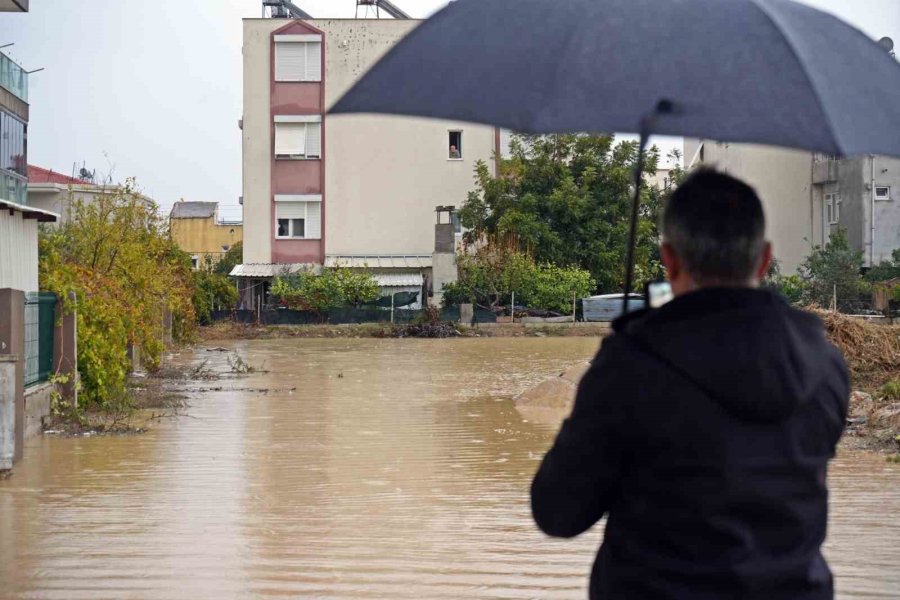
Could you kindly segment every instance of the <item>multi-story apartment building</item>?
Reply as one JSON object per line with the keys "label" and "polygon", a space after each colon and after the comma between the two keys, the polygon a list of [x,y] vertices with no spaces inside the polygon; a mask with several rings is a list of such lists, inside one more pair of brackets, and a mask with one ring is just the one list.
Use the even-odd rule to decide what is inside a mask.
{"label": "multi-story apartment building", "polygon": [[[29,116],[28,93],[28,74],[24,69],[4,53],[0,52],[0,210],[0,289],[9,288],[27,292],[38,291],[38,222],[55,222],[57,215],[27,204],[27,128]],[[4,11],[13,9],[5,7]]]}
{"label": "multi-story apartment building", "polygon": [[297,270],[310,265],[368,265],[388,288],[391,280],[401,275],[406,286],[421,280],[427,290],[432,267],[436,206],[460,206],[474,187],[473,173],[476,161],[493,162],[500,138],[495,128],[466,123],[377,115],[326,116],[326,110],[395,43],[417,26],[419,21],[400,19],[248,19],[244,21],[243,58],[244,62],[243,161],[244,263],[234,270],[246,290],[256,290],[256,299],[244,296],[244,305],[252,308],[269,278],[286,270]]}
{"label": "multi-story apartment building", "polygon": [[817,244],[825,244],[836,228],[846,229],[848,240],[853,248],[863,252],[864,266],[869,267],[891,259],[892,252],[900,247],[900,159],[876,156],[867,156],[845,159],[822,155],[814,155],[812,159],[812,171],[814,222],[813,238]]}
{"label": "multi-story apartment building", "polygon": [[783,272],[795,272],[814,246],[824,245],[833,231],[839,228],[846,230],[851,247],[863,253],[865,268],[890,259],[892,251],[900,247],[900,159],[866,156],[843,159],[800,151],[758,146],[691,140],[685,141],[685,160],[688,167],[703,165],[712,166],[744,180],[756,189],[763,202],[767,218],[767,231]]}

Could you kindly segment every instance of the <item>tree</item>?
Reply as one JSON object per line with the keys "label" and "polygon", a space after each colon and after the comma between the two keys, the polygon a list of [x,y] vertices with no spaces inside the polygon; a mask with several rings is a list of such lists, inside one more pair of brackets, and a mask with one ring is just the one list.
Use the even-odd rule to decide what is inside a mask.
{"label": "tree", "polygon": [[511,302],[513,292],[516,297],[516,304],[564,313],[570,312],[573,296],[584,297],[594,289],[595,284],[588,271],[574,267],[561,267],[547,263],[538,264],[527,254],[515,248],[514,244],[494,242],[480,248],[473,253],[463,254],[457,257],[458,281],[444,287],[444,303],[448,306],[464,302],[470,302],[484,308],[495,311],[503,304]]}
{"label": "tree", "polygon": [[[74,197],[70,198],[70,220],[58,227],[41,230],[39,268],[41,289],[55,292],[67,311],[78,309],[78,364],[84,402],[109,407],[114,403],[127,403],[124,392],[129,362],[127,354],[128,345],[132,343],[141,349],[145,366],[151,369],[158,367],[163,350],[161,323],[164,309],[172,311],[178,322],[190,327],[195,321],[191,301],[193,283],[189,257],[174,244],[169,235],[166,219],[160,215],[157,208],[137,191],[132,179],[112,192],[98,195],[89,203]],[[75,292],[75,301],[69,299],[69,292]]]}
{"label": "tree", "polygon": [[801,266],[801,274],[806,283],[806,300],[824,306],[831,306],[836,294],[839,310],[851,309],[860,302],[860,296],[866,288],[861,276],[861,270],[864,262],[863,252],[855,250],[851,247],[845,230],[841,229],[831,234],[829,241],[824,247],[816,246]]}
{"label": "tree", "polygon": [[228,276],[236,265],[242,264],[243,260],[243,249],[242,242],[237,242],[228,249],[222,257],[215,265],[213,269],[214,273],[226,276]]}
{"label": "tree", "polygon": [[768,270],[762,283],[762,287],[781,293],[791,304],[796,304],[802,302],[807,293],[805,281],[798,274],[784,275],[781,273],[780,262],[774,258],[771,262]]}
{"label": "tree", "polygon": [[[470,193],[460,212],[461,223],[468,229],[464,239],[470,246],[486,238],[513,237],[518,245],[517,249],[530,254],[536,262],[587,269],[602,291],[620,290],[624,282],[633,186],[633,174],[637,157],[637,142],[625,141],[616,143],[614,137],[603,135],[552,135],[548,136],[514,136],[511,146],[511,158],[500,161],[499,176],[493,176],[484,162],[478,162],[475,172],[476,189]],[[657,224],[664,194],[657,186],[643,187],[635,258],[637,286],[662,274],[658,248],[659,236]],[[658,162],[658,149],[652,148],[646,157],[646,173],[655,173]]]}
{"label": "tree", "polygon": [[192,301],[195,315],[198,323],[205,325],[211,323],[212,311],[218,309],[232,310],[239,301],[239,295],[233,280],[227,276],[230,268],[224,273],[220,266],[224,258],[214,265],[208,255],[201,266],[193,274],[194,286]]}

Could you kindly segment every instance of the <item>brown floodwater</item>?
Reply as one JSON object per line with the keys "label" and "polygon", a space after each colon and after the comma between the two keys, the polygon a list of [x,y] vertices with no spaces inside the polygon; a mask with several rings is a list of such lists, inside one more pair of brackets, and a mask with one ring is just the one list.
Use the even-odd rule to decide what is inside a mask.
{"label": "brown floodwater", "polygon": [[[0,599],[135,599],[240,598],[451,599],[584,598],[589,568],[603,528],[570,541],[547,540],[531,522],[527,494],[530,478],[555,432],[520,416],[510,397],[595,351],[597,340],[573,338],[447,340],[262,340],[232,344],[248,361],[269,371],[238,379],[192,383],[190,416],[162,421],[145,435],[64,439],[48,436],[31,441],[13,477],[0,483]],[[835,571],[840,598],[898,598],[900,588],[900,468],[872,455],[842,456],[831,469],[832,516],[826,552]],[[175,358],[192,364],[206,359],[214,369],[228,371],[226,354],[200,351]]]}

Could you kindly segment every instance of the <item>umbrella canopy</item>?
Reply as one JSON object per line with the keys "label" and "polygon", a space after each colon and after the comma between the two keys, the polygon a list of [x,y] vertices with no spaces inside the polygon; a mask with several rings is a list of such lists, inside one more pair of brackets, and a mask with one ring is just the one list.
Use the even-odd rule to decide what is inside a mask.
{"label": "umbrella canopy", "polygon": [[653,133],[793,147],[841,155],[869,153],[900,156],[900,65],[864,34],[829,14],[785,0],[458,0],[436,14],[399,43],[332,108],[330,113],[382,113],[425,116],[490,124],[528,133],[641,131],[643,118],[654,113],[662,100],[664,111],[650,125]]}
{"label": "umbrella canopy", "polygon": [[641,136],[636,171],[623,303],[626,312],[633,278],[633,259],[645,146],[651,133],[784,146],[844,156],[862,154],[900,155],[900,65],[870,38],[835,17],[789,0],[516,0],[460,0],[447,6],[401,41],[331,109],[331,113],[378,113],[412,115],[484,123],[529,133],[638,131]]}

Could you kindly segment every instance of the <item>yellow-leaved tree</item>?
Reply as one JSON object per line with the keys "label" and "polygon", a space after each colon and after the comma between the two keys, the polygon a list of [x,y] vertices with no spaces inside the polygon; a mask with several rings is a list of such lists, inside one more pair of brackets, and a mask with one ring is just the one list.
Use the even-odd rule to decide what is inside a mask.
{"label": "yellow-leaved tree", "polygon": [[140,348],[144,365],[150,369],[158,368],[163,351],[163,314],[167,309],[174,314],[176,338],[187,335],[194,322],[192,303],[193,281],[189,257],[171,240],[166,219],[159,214],[158,207],[136,189],[134,181],[130,180],[87,201],[73,196],[68,209],[68,219],[59,226],[42,228],[40,239],[40,289],[55,292],[67,311],[78,309],[78,357],[82,404],[118,409],[127,404],[126,381],[129,366],[128,345],[133,344]]}

